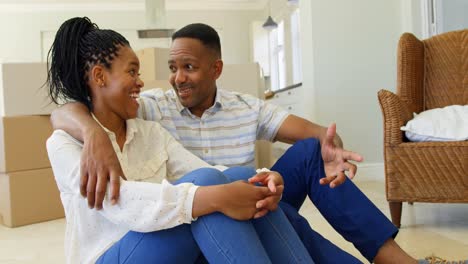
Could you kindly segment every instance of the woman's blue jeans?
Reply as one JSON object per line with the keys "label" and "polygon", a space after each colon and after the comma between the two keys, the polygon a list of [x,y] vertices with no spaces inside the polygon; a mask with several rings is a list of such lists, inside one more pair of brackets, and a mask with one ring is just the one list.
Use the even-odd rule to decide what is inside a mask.
{"label": "woman's blue jeans", "polygon": [[[281,209],[279,209],[261,218],[248,221],[238,221],[219,213],[214,213],[200,217],[189,225],[185,224],[169,229],[146,233],[140,233],[131,231],[115,244],[100,257],[97,263],[196,263],[205,261],[204,256],[209,263],[314,263],[301,241]],[[239,179],[245,179],[255,174],[255,170],[243,168],[232,168],[222,172],[213,169],[203,168],[189,173],[175,183],[190,182],[200,186],[223,184]]]}

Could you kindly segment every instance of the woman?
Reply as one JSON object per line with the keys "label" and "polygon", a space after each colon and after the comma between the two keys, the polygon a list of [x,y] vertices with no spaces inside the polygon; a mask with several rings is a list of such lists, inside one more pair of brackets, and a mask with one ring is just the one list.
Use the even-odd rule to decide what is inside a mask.
{"label": "woman", "polygon": [[256,204],[269,196],[281,196],[283,182],[281,176],[274,172],[265,172],[252,177],[250,182],[268,183],[268,188],[240,181],[230,183],[241,173],[255,174],[246,168],[231,168],[222,173],[199,159],[181,146],[157,123],[136,119],[138,104],[137,99],[143,84],[139,77],[139,61],[126,39],[113,30],[101,30],[87,18],[74,18],[64,22],[58,31],[50,52],[50,68],[48,74],[48,81],[51,97],[54,102],[75,100],[87,105],[96,120],[108,133],[127,179],[122,182],[119,202],[114,205],[107,197],[100,211],[88,209],[86,200],[81,196],[79,190],[81,143],[62,130],[56,130],[47,142],[49,156],[65,210],[67,222],[66,237],[66,255],[68,263],[192,263],[202,260],[201,253],[209,262],[218,263],[312,263],[311,258],[281,211],[271,212],[257,219],[244,221],[264,214],[257,212]]}

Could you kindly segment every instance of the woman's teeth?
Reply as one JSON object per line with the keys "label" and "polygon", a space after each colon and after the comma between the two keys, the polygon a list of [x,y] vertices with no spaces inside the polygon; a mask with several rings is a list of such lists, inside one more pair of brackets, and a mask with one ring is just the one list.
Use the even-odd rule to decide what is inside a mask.
{"label": "woman's teeth", "polygon": [[135,99],[139,98],[139,93],[131,93],[130,96],[131,97]]}

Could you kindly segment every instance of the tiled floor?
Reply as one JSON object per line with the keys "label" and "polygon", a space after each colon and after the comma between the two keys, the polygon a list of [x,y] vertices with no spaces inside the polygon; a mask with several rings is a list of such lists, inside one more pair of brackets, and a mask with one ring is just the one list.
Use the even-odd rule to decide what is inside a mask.
{"label": "tiled floor", "polygon": [[[468,259],[468,204],[416,204],[411,206],[405,203],[403,211],[402,227],[396,241],[414,257],[421,258],[428,255],[435,254],[443,258],[456,259]],[[0,263],[5,264],[42,263],[47,264],[64,263],[63,238],[65,221],[62,219],[53,221],[17,228],[12,229],[0,226]],[[315,229],[324,236],[363,261],[366,261],[351,244],[345,241],[331,228],[310,203],[306,203],[302,210],[303,215],[305,215]],[[388,216],[388,207],[385,198],[383,181],[361,181],[357,179],[355,182],[374,203]]]}

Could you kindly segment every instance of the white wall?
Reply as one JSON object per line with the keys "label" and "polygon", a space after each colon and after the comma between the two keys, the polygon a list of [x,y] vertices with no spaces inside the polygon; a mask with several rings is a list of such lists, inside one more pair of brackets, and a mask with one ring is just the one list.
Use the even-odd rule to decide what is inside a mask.
{"label": "white wall", "polygon": [[130,11],[125,11],[103,12],[101,9],[96,11],[56,12],[51,12],[5,13],[0,13],[0,34],[2,37],[0,44],[0,58],[10,61],[32,61],[36,62],[41,61],[42,44],[41,36],[41,32],[45,32],[56,31],[62,22],[69,18],[76,16],[89,16],[93,22],[97,23],[102,28],[123,29],[138,28],[144,25],[144,17],[141,16],[142,12]]}
{"label": "white wall", "polygon": [[439,12],[438,17],[438,23],[441,23],[438,26],[438,32],[442,33],[455,30],[459,30],[468,28],[468,1],[464,0],[438,0],[438,8],[437,12]]}
{"label": "white wall", "polygon": [[[7,61],[30,61],[37,62],[42,60],[41,34],[53,34],[66,19],[77,16],[87,16],[102,28],[109,28],[128,34],[134,30],[145,28],[145,15],[143,10],[117,11],[95,10],[79,10],[75,11],[68,11],[9,13],[0,11],[0,35],[2,39],[0,43],[0,59]],[[200,22],[209,24],[218,30],[222,38],[223,56],[226,63],[246,63],[250,61],[250,45],[249,26],[254,17],[258,17],[258,11],[245,11],[241,10],[235,11],[178,11],[172,10],[167,13],[167,26],[177,29],[189,23]],[[134,37],[128,37],[136,40],[136,30]]]}
{"label": "white wall", "polygon": [[168,25],[175,28],[179,28],[187,24],[200,22],[205,23],[210,25],[220,32],[223,57],[223,61],[228,64],[238,64],[250,62],[251,54],[251,45],[250,26],[251,22],[259,16],[260,11],[245,11],[241,10],[233,11],[198,11],[168,11]]}
{"label": "white wall", "polygon": [[423,30],[422,25],[422,5],[421,0],[400,0],[400,7],[402,26],[402,32],[409,32],[413,33],[416,37],[421,38],[423,37],[422,30]]}
{"label": "white wall", "polygon": [[372,0],[358,0],[354,1],[338,0],[312,0],[310,1],[300,1],[302,21],[301,27],[303,39],[303,104],[309,118],[324,126],[333,122],[337,123],[338,132],[345,142],[345,147],[363,154],[366,162],[371,163],[378,163],[383,161],[383,132],[381,112],[378,104],[377,95],[378,90],[384,88],[394,91],[396,83],[396,50],[399,37],[402,32],[401,13],[400,1]]}

